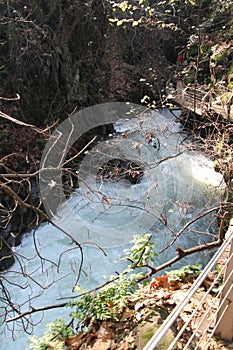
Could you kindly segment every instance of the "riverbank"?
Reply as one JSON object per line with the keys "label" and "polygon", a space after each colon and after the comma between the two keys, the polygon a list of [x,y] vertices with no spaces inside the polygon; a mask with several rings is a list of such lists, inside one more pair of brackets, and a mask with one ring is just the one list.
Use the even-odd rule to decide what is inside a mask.
{"label": "riverbank", "polygon": [[[182,269],[173,271],[153,279],[146,286],[140,285],[138,291],[133,296],[129,296],[125,305],[118,308],[114,318],[109,318],[103,321],[99,320],[90,320],[87,316],[85,326],[88,330],[74,334],[65,338],[61,336],[55,336],[48,333],[45,337],[35,340],[35,343],[43,345],[51,349],[64,348],[67,350],[82,350],[86,349],[99,350],[142,350],[147,343],[173,309],[186,295],[194,280],[191,267],[187,267],[187,275]],[[184,309],[172,327],[163,338],[159,345],[159,350],[166,350],[182,327],[187,321],[190,314],[194,311],[201,300],[205,298],[205,303],[198,307],[198,315],[190,322],[182,336],[176,345],[176,349],[183,349],[185,344],[189,339],[191,334],[195,331],[200,319],[205,315],[208,308],[215,310],[218,306],[219,301],[216,297],[218,287],[215,283],[215,289],[205,297],[205,295],[218,271],[212,271]],[[204,324],[198,328],[198,332],[193,340],[190,348],[195,348],[195,344],[202,338],[200,349],[204,349],[207,345],[210,350],[229,350],[233,348],[233,343],[216,338],[211,335],[211,329],[207,331],[206,326],[211,318],[211,314],[207,314]],[[109,304],[109,310],[115,306],[113,302]],[[203,331],[205,336],[202,339]]]}
{"label": "riverbank", "polygon": [[[201,273],[200,266],[197,265],[193,266],[187,266],[177,270],[173,270],[151,280],[146,286],[138,285],[138,291],[131,296],[129,296],[123,306],[118,305],[118,309],[115,309],[114,298],[108,303],[108,308],[117,311],[112,318],[108,318],[103,321],[99,319],[94,320],[90,318],[85,313],[86,321],[85,326],[88,331],[82,331],[75,335],[65,337],[59,336],[53,337],[53,341],[49,341],[49,334],[40,340],[41,344],[45,344],[50,348],[55,349],[59,344],[68,350],[84,349],[101,350],[143,350],[150,339],[162,324],[174,308],[178,304],[187,297],[190,288],[194,282],[197,275]],[[210,271],[201,285],[180,313],[178,317],[159,343],[159,350],[167,350],[181,329],[185,326],[184,330],[176,343],[176,348],[181,350],[189,343],[189,349],[197,349],[226,350],[233,349],[233,344],[232,339],[227,341],[218,336],[213,333],[219,314],[219,306],[223,297],[219,290],[223,288],[224,282],[227,278],[226,273],[226,267],[228,263],[229,252],[228,248],[219,259],[215,270]],[[227,233],[227,237],[232,236],[232,224]],[[231,329],[232,321],[230,318],[228,328]],[[95,300],[93,299],[92,307],[95,307]],[[231,338],[231,333],[228,333],[228,338]],[[94,298],[98,298],[98,291]]]}

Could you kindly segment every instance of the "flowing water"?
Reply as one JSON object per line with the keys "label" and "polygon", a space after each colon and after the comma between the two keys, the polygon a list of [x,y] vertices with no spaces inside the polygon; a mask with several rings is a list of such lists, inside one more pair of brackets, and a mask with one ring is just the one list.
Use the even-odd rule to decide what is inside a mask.
{"label": "flowing water", "polygon": [[[79,171],[80,179],[80,186],[62,206],[55,220],[55,224],[67,232],[79,242],[83,244],[83,257],[79,248],[73,244],[67,236],[51,224],[44,224],[35,232],[26,234],[20,247],[15,248],[17,261],[3,276],[2,280],[9,293],[11,301],[16,305],[20,305],[20,313],[31,307],[39,307],[67,301],[77,293],[72,291],[83,258],[82,272],[78,284],[85,289],[91,289],[105,281],[103,276],[122,271],[125,266],[123,262],[115,264],[115,260],[124,254],[124,250],[135,234],[152,233],[156,246],[156,250],[159,254],[156,261],[157,267],[176,255],[175,247],[179,246],[183,249],[209,241],[217,234],[218,228],[213,215],[214,211],[189,225],[185,231],[177,237],[184,225],[211,209],[220,201],[222,177],[213,170],[213,164],[211,160],[202,155],[188,149],[184,140],[188,136],[183,133],[179,124],[169,110],[142,115],[141,118],[119,119],[115,124],[116,134],[97,145],[86,154]],[[136,162],[144,169],[143,175],[136,184],[132,184],[124,178],[117,181],[101,181],[96,175],[99,165],[119,155],[123,158]],[[0,349],[25,349],[28,339],[28,335],[23,328],[20,320],[16,323],[3,323]],[[27,331],[41,336],[46,324],[56,318],[68,316],[70,311],[67,307],[38,313],[32,315],[32,323],[37,324],[34,329],[28,322]],[[200,263],[205,264],[209,258],[209,253],[200,253],[188,257],[177,263],[176,267],[188,264]],[[18,315],[1,302],[2,312],[8,312],[7,318]],[[175,239],[174,244],[169,247],[169,243]]]}

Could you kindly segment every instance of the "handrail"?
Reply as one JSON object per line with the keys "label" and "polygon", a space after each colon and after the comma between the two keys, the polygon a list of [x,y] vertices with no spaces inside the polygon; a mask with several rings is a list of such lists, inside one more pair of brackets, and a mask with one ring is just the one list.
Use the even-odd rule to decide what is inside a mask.
{"label": "handrail", "polygon": [[183,80],[178,80],[174,82],[176,83],[176,87],[167,92],[167,96],[168,100],[171,100],[189,110],[193,111],[197,114],[202,115],[205,110],[213,111],[218,114],[224,117],[224,118],[229,117],[233,118],[233,108],[231,108],[233,99],[233,93],[230,97],[227,103],[220,102],[220,104],[213,98],[212,94],[212,90],[205,91],[201,88],[197,87],[195,89],[191,86],[185,85]]}
{"label": "handrail", "polygon": [[[190,322],[190,319],[185,322],[185,323],[172,342],[167,350],[172,350],[177,341],[183,333],[186,328]],[[205,317],[202,317],[196,328],[193,332],[186,344],[183,350],[187,349],[194,337],[195,337],[196,333],[201,326],[205,319]],[[192,314],[192,318],[199,310],[199,308],[205,300],[207,296],[211,292],[211,288],[209,288],[209,289],[205,294],[199,303],[196,307]],[[217,275],[212,284],[212,285],[216,285],[215,284],[223,272],[225,268],[225,266],[224,265]],[[211,306],[205,311],[204,316],[207,316],[208,314],[211,310]],[[232,273],[228,277],[224,283],[224,285],[227,284],[228,280],[230,280]],[[218,293],[217,292],[216,298],[220,298],[222,288]],[[221,305],[222,305],[226,298],[224,298],[218,308],[219,309]],[[214,319],[215,315],[211,318],[211,323]],[[231,255],[228,260],[229,260],[229,262],[232,257]],[[230,293],[231,289],[230,289],[228,294],[227,295]],[[215,325],[214,330],[216,327]]]}
{"label": "handrail", "polygon": [[[202,285],[208,274],[215,265],[226,250],[226,249],[233,239],[233,229],[227,237],[224,242],[212,258],[190,288],[183,298],[183,299],[173,310],[161,326],[142,350],[152,350],[156,349],[156,346],[171,327],[178,317],[181,312],[190,300],[200,286]],[[174,344],[172,343],[168,350],[172,349]],[[176,338],[175,337],[174,342]]]}

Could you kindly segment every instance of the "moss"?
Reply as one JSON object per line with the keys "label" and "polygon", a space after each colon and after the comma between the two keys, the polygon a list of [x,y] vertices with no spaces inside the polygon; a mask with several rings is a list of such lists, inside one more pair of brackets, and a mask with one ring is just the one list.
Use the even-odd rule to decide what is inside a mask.
{"label": "moss", "polygon": [[167,350],[170,345],[174,339],[173,331],[169,330],[168,331],[162,339],[156,348],[158,350]]}
{"label": "moss", "polygon": [[[148,327],[145,331],[145,332],[141,334],[141,337],[146,344],[150,339],[151,339],[155,332],[155,331],[154,327],[150,326],[152,327]],[[155,326],[158,327],[158,325]]]}
{"label": "moss", "polygon": [[[138,334],[137,339],[137,348],[138,350],[142,350],[144,347],[149,341],[167,317],[169,313],[169,309],[157,307],[153,308],[148,308],[150,309],[148,313],[144,319],[140,324],[138,327],[137,334]],[[173,341],[174,337],[172,330],[169,330],[160,342],[160,343],[156,349],[165,350],[168,348],[172,341]]]}
{"label": "moss", "polygon": [[[168,330],[168,331],[164,336],[157,346],[156,347],[157,350],[167,350],[170,345],[174,339],[174,335],[172,331],[170,330]],[[141,335],[142,338],[146,345],[150,339],[151,339],[154,334],[156,329],[155,329],[152,327],[148,327],[145,332]],[[158,325],[155,326],[158,328]]]}

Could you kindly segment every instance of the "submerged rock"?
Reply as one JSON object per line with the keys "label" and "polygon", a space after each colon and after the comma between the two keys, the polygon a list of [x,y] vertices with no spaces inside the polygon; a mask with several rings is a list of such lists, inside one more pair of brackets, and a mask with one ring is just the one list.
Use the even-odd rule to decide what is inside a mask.
{"label": "submerged rock", "polygon": [[97,174],[97,177],[99,181],[109,181],[109,180],[118,182],[119,181],[125,180],[129,181],[132,185],[138,183],[143,175],[144,175],[144,170],[142,165],[133,161],[125,159],[120,159],[116,158],[110,160],[104,164],[103,165],[99,170]]}

